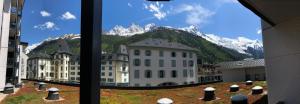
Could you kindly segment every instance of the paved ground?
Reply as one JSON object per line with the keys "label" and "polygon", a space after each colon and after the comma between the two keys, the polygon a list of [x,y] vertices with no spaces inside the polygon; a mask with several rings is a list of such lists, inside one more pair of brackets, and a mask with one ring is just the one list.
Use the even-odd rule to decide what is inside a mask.
{"label": "paved ground", "polygon": [[[239,93],[247,95],[249,100],[249,104],[251,104],[260,101],[256,104],[265,104],[260,102],[266,101],[266,95],[251,95],[251,88],[256,85],[262,86],[265,90],[267,89],[266,84],[263,80],[259,82],[254,82],[254,84],[250,86],[247,86],[242,83],[219,83],[190,87],[171,89],[149,90],[129,90],[107,89],[101,90],[101,104],[155,104],[157,99],[164,97],[170,98],[174,100],[175,104],[230,104],[230,96]],[[17,94],[7,96],[0,104],[43,104],[47,103],[42,99],[47,96],[47,91],[39,91],[41,92],[36,91],[34,85],[33,87],[33,82],[28,82],[24,88],[20,89],[20,90]],[[48,88],[52,87],[56,87],[60,89],[60,96],[64,98],[65,100],[58,102],[50,102],[46,104],[79,104],[79,87],[73,87],[54,84],[48,84]],[[216,96],[220,99],[211,101],[204,101],[199,98],[203,98],[203,89],[209,86],[216,88]],[[240,85],[240,91],[236,92],[237,93],[232,93],[228,91],[229,85],[236,84]]]}

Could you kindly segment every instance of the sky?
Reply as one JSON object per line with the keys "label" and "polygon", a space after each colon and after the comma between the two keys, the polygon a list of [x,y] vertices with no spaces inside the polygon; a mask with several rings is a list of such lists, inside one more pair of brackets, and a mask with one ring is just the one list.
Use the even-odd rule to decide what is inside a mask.
{"label": "sky", "polygon": [[[169,2],[151,2],[143,0],[103,0],[103,30],[107,31],[117,25],[127,27],[132,24],[136,24],[142,26],[152,23],[158,26],[185,27],[193,25],[198,27],[200,31],[204,33],[215,34],[223,37],[234,38],[241,36],[251,39],[256,39],[261,40],[260,20],[258,17],[235,0],[173,0]],[[80,33],[80,0],[26,0],[24,10],[23,8],[22,28],[21,33],[22,35],[21,40],[33,44],[41,41],[49,37],[56,37],[65,34],[73,33],[78,34]]]}

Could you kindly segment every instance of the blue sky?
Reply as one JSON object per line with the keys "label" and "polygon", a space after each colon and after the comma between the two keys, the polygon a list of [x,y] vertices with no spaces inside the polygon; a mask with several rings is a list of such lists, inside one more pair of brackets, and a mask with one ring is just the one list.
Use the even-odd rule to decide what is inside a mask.
{"label": "blue sky", "polygon": [[[239,36],[243,36],[252,39],[257,39],[261,40],[261,34],[257,32],[260,30],[260,19],[250,11],[234,0],[173,0],[170,2],[161,2],[163,3],[150,2],[143,0],[103,0],[103,29],[106,31],[112,28],[116,25],[120,25],[127,27],[133,23],[142,26],[151,23],[153,23],[159,26],[186,27],[192,25],[197,26],[201,32],[216,34],[220,36],[231,38],[235,38]],[[36,43],[50,37],[55,37],[63,34],[72,33],[80,33],[80,0],[26,0],[23,12],[22,27],[22,41],[26,41],[31,44]]]}

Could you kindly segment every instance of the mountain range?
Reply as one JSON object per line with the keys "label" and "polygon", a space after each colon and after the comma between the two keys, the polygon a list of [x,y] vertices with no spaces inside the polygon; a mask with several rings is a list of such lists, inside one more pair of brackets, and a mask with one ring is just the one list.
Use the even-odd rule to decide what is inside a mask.
{"label": "mountain range", "polygon": [[[181,28],[175,28],[168,26],[160,27],[153,24],[148,24],[143,27],[133,24],[126,28],[122,26],[116,26],[107,32],[103,32],[102,39],[102,51],[109,52],[115,52],[120,44],[128,44],[142,40],[148,38],[159,38],[181,43],[189,46],[195,48],[199,49],[198,55],[199,59],[202,59],[206,61],[214,62],[236,60],[241,60],[245,58],[263,58],[263,47],[261,42],[257,40],[252,40],[244,37],[240,37],[233,39],[217,36],[219,35],[201,33],[196,26],[192,26]],[[26,49],[27,53],[46,52],[50,53],[50,52],[55,50],[55,46],[57,40],[62,39],[68,42],[74,54],[80,54],[80,34],[66,34],[59,37],[53,38],[49,38],[39,43],[33,44]]]}

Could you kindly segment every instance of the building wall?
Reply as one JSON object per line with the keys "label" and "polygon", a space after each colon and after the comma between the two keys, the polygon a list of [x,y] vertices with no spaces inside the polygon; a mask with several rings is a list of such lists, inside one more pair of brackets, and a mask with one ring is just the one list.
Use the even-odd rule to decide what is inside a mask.
{"label": "building wall", "polygon": [[28,78],[31,79],[47,80],[48,81],[53,79],[50,77],[51,67],[51,60],[49,59],[39,58],[35,58],[33,59],[28,59]]}
{"label": "building wall", "polygon": [[80,64],[77,60],[76,62],[71,62],[69,70],[69,80],[71,81],[75,81],[79,82],[80,80]]}
{"label": "building wall", "polygon": [[245,80],[246,76],[245,69],[223,69],[225,70],[220,70],[222,71],[223,79],[224,82],[242,82],[246,80],[246,78]]}
{"label": "building wall", "polygon": [[[192,83],[197,83],[197,58],[196,54],[191,51],[186,51],[173,49],[159,48],[150,48],[134,47],[130,47],[129,50],[129,60],[130,66],[129,64],[130,74],[130,86],[158,86],[159,84],[171,82],[180,85]],[[145,78],[145,72],[146,70],[150,70],[152,74],[151,78]],[[159,78],[158,76],[159,70],[164,70],[165,76],[164,78]],[[176,69],[177,73],[177,77],[172,79],[171,75],[171,71]],[[135,66],[134,63],[134,59],[140,59],[140,66]],[[151,65],[149,66],[145,66],[145,59],[150,59],[151,61]],[[134,78],[135,70],[139,70],[139,78]],[[145,54],[145,50],[151,50],[151,56],[146,56]],[[164,67],[160,67],[159,64],[159,60],[164,60]],[[134,50],[140,50],[140,55],[138,56],[134,55]],[[176,60],[176,66],[174,67],[171,66],[171,60]],[[188,73],[186,78],[183,75],[183,70],[186,69]],[[188,63],[190,60],[193,61],[193,67],[189,67]],[[183,51],[187,53],[187,57],[183,59],[182,55]],[[187,67],[183,67],[183,60],[187,60]],[[171,57],[171,52],[176,52],[176,57]],[[159,50],[163,51],[163,57],[159,56]],[[189,58],[189,53],[192,53],[192,58]],[[192,74],[192,76],[189,75]]]}
{"label": "building wall", "polygon": [[211,64],[212,65],[208,65],[198,64],[198,75],[197,73],[198,77],[197,75],[198,79],[198,83],[213,82],[218,81],[222,81],[222,72],[217,69],[216,68],[215,66]]}
{"label": "building wall", "polygon": [[20,49],[19,47],[20,51],[20,58],[19,73],[19,82],[21,82],[21,79],[26,79],[27,73],[27,64],[28,56],[25,54],[24,47],[25,46],[19,45]]}
{"label": "building wall", "polygon": [[64,54],[56,53],[55,55],[54,53],[54,58],[53,60],[54,62],[51,67],[55,68],[54,69],[54,80],[57,81],[68,81],[69,77],[69,69],[70,55],[66,54]]}
{"label": "building wall", "polygon": [[299,36],[300,31],[299,27],[300,27],[300,18],[295,18],[283,22],[278,24],[274,27],[268,28],[268,25],[264,22],[262,22],[263,38],[263,43],[264,47],[267,79],[268,89],[268,100],[269,104],[275,104],[279,101],[283,101],[287,104],[300,104],[300,99],[297,97],[300,96],[300,85],[299,81],[300,77],[299,72],[300,74],[300,63],[299,65],[300,59],[300,34]]}
{"label": "building wall", "polygon": [[1,0],[0,3],[0,27],[1,25],[0,32],[0,65],[0,91],[4,91],[3,90],[5,86],[6,80],[7,60],[8,44],[9,31],[10,13],[10,0]]}

